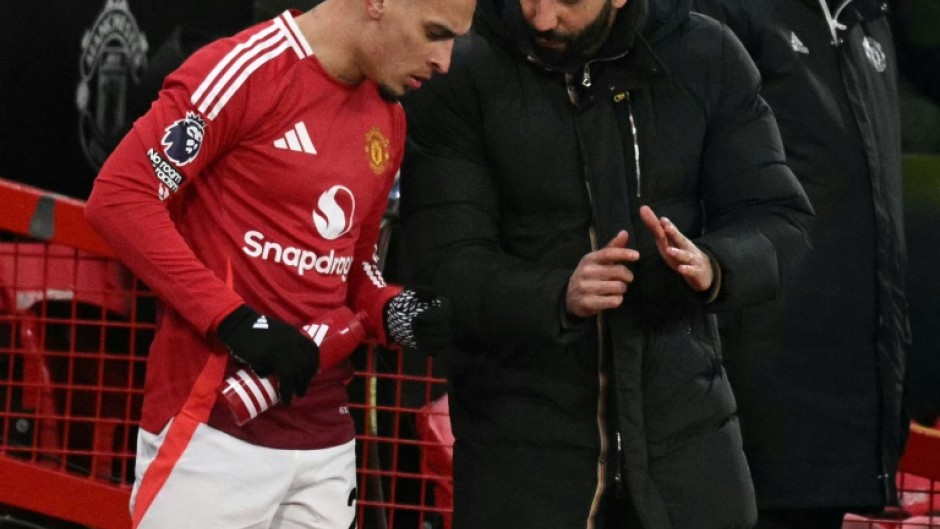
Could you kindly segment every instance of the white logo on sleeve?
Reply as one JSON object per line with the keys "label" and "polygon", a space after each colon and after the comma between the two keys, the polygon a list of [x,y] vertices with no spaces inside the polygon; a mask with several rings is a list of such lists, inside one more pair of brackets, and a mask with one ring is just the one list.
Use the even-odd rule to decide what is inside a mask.
{"label": "white logo on sleeve", "polygon": [[335,240],[349,232],[352,227],[355,210],[355,198],[349,189],[340,185],[335,185],[323,193],[319,198],[316,206],[312,213],[313,221],[318,232],[325,240]]}
{"label": "white logo on sleeve", "polygon": [[166,128],[161,143],[164,148],[164,152],[168,158],[178,166],[183,166],[188,164],[196,158],[202,145],[206,130],[206,122],[202,117],[193,112],[187,112],[185,118],[177,120]]}
{"label": "white logo on sleeve", "polygon": [[790,44],[793,50],[793,51],[804,54],[809,54],[809,50],[802,42],[795,33],[791,31],[790,36]]}
{"label": "white logo on sleeve", "polygon": [[868,59],[874,67],[877,72],[882,73],[886,70],[887,66],[886,56],[879,42],[876,41],[870,37],[866,36],[863,40],[863,48]]}
{"label": "white logo on sleeve", "polygon": [[309,135],[305,125],[302,121],[295,124],[294,128],[285,133],[284,137],[278,139],[274,141],[274,146],[279,149],[289,150],[298,152],[302,152],[313,155],[318,154]]}

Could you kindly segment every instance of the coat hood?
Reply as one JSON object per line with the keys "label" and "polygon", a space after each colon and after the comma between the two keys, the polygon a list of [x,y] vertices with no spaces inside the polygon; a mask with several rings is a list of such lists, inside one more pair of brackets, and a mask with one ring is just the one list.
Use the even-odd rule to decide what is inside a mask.
{"label": "coat hood", "polygon": [[[890,7],[889,3],[882,0],[825,0],[831,14],[834,16],[839,13],[837,17],[840,23],[850,26],[859,23],[864,20],[870,20],[883,16],[889,11]],[[799,0],[813,10],[822,14],[823,12],[820,0]]]}
{"label": "coat hood", "polygon": [[[597,52],[596,56],[615,55],[631,50],[638,34],[651,43],[667,35],[688,18],[692,0],[628,0],[627,4],[618,13],[611,36],[606,44]],[[513,29],[524,23],[519,6],[519,0],[479,0],[474,19],[474,27],[476,32],[505,46],[511,47],[522,53],[526,53],[514,37],[518,32]]]}

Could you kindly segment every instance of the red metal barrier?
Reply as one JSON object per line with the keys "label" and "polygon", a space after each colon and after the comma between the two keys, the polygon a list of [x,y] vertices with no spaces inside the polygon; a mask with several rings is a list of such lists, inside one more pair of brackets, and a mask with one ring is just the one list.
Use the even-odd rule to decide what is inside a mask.
{"label": "red metal barrier", "polygon": [[848,515],[843,524],[843,529],[940,529],[940,430],[919,425],[913,424],[910,431],[910,435],[904,455],[899,465],[900,469],[896,479],[900,494],[900,506],[874,516]]}
{"label": "red metal barrier", "polygon": [[[0,517],[5,505],[100,529],[126,529],[131,527],[127,507],[133,479],[133,465],[147,351],[154,332],[155,301],[151,292],[115,260],[115,255],[83,219],[83,202],[0,179]],[[442,527],[450,506],[434,503],[434,485],[450,481],[449,470],[437,473],[421,465],[427,449],[441,442],[417,439],[415,423],[416,415],[442,387],[444,380],[434,374],[431,360],[368,347],[355,355],[358,370],[350,388],[353,401],[351,412],[357,423],[359,462],[359,528]]]}
{"label": "red metal barrier", "polygon": [[[128,273],[84,220],[82,202],[0,179],[0,503],[100,529],[127,529],[130,525],[127,504],[132,483],[135,444],[147,350],[153,334],[155,301],[148,289]],[[358,370],[350,388],[358,435],[359,525],[361,529],[416,528],[449,528],[452,496],[451,466],[453,437],[449,427],[443,377],[435,371],[432,360],[369,347],[353,356]],[[903,507],[876,517],[847,516],[844,529],[940,529],[940,431],[914,425],[898,478]]]}
{"label": "red metal barrier", "polygon": [[0,481],[0,503],[103,529],[122,529],[130,526],[127,505],[133,474],[133,458],[147,348],[153,332],[152,295],[115,260],[112,252],[83,220],[84,203],[23,185],[0,181],[0,320]]}

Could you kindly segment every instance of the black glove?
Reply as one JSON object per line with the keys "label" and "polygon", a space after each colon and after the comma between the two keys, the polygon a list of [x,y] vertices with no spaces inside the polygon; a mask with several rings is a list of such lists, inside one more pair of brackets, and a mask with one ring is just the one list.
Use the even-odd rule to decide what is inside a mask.
{"label": "black glove", "polygon": [[290,325],[274,318],[261,315],[246,305],[242,305],[222,320],[217,329],[217,335],[226,346],[233,357],[246,364],[260,377],[274,376],[278,378],[280,396],[285,405],[289,404],[294,395],[303,396],[317,370],[319,363],[319,348],[312,340]]}
{"label": "black glove", "polygon": [[425,287],[413,287],[406,289],[388,301],[384,308],[384,318],[385,330],[391,341],[404,347],[431,355],[444,348],[452,341],[450,302],[445,298],[436,296],[431,290]]}

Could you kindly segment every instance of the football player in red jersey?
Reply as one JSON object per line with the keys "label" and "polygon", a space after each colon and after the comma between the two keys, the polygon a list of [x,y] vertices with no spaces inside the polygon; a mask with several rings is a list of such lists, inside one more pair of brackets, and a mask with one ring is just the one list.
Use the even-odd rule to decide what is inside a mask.
{"label": "football player in red jersey", "polygon": [[[121,142],[100,171],[85,214],[134,272],[156,292],[164,305],[149,358],[131,510],[134,527],[306,527],[346,529],[355,521],[355,474],[354,435],[345,385],[353,373],[349,361],[321,363],[316,343],[299,329],[340,306],[362,314],[367,333],[381,343],[432,351],[450,337],[447,304],[425,289],[387,285],[376,266],[375,247],[388,193],[401,162],[405,138],[404,113],[395,100],[435,74],[447,73],[455,37],[469,31],[475,0],[327,0],[306,13],[291,11],[200,49],[166,79],[158,99]],[[247,366],[261,377],[277,376],[281,403],[240,427],[217,394],[221,382]]]}

